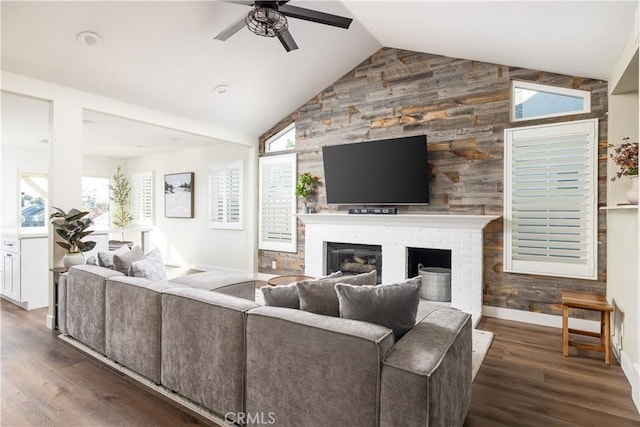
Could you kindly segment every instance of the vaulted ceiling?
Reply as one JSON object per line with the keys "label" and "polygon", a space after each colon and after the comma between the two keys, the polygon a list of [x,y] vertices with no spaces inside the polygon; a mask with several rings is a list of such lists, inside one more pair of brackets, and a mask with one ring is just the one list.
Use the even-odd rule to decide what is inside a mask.
{"label": "vaulted ceiling", "polygon": [[[608,78],[634,27],[635,1],[535,1],[531,2],[441,1],[317,1],[293,0],[290,4],[354,18],[353,24],[346,30],[289,18],[289,29],[300,48],[288,54],[277,40],[254,35],[245,28],[224,42],[212,38],[250,9],[246,6],[222,1],[43,1],[2,1],[2,70],[91,92],[157,110],[258,136],[382,47],[392,47],[599,79]],[[97,46],[80,45],[75,38],[81,31],[93,31],[103,38]],[[220,96],[212,90],[219,85],[228,85],[228,92]]]}

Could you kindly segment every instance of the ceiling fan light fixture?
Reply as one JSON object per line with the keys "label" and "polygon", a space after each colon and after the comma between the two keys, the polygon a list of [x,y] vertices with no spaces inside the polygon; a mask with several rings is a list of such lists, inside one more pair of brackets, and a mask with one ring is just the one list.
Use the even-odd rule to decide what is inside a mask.
{"label": "ceiling fan light fixture", "polygon": [[268,7],[256,7],[250,11],[245,19],[246,25],[251,32],[260,36],[269,37],[275,37],[288,29],[288,23],[286,17],[276,9]]}

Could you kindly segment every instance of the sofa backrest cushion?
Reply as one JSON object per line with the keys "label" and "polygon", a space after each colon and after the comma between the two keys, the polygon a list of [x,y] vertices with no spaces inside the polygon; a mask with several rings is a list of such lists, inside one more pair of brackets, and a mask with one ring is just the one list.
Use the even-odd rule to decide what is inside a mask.
{"label": "sofa backrest cushion", "polygon": [[420,298],[420,292],[422,277],[418,276],[400,283],[376,286],[357,286],[341,283],[336,284],[336,291],[339,302],[340,317],[348,319],[365,321],[381,325],[393,329],[396,340],[398,340],[415,325],[418,306]]}
{"label": "sofa backrest cushion", "polygon": [[70,268],[67,274],[66,289],[66,321],[67,333],[81,342],[105,355],[105,292],[106,280],[115,276],[122,276],[122,273],[113,270],[91,265],[78,265]]}
{"label": "sofa backrest cushion", "polygon": [[105,310],[106,344],[106,356],[157,383],[161,383],[161,315],[162,311],[161,294],[170,287],[165,284],[135,277],[118,276],[110,278],[106,283]]}
{"label": "sofa backrest cushion", "polygon": [[392,330],[382,326],[279,307],[261,307],[248,311],[246,323],[246,414],[272,413],[276,425],[295,426],[377,425],[381,361],[393,346]]}
{"label": "sofa backrest cushion", "polygon": [[223,417],[229,413],[237,414],[245,411],[243,406],[245,351],[245,311],[259,306],[251,301],[215,292],[192,288],[171,288],[162,294],[162,373],[162,384]]}
{"label": "sofa backrest cushion", "polygon": [[376,270],[370,272],[351,276],[346,275],[318,280],[297,282],[296,284],[300,301],[300,309],[304,311],[336,317],[340,316],[339,307],[339,303],[335,288],[336,283],[345,283],[357,286],[367,285],[376,286]]}

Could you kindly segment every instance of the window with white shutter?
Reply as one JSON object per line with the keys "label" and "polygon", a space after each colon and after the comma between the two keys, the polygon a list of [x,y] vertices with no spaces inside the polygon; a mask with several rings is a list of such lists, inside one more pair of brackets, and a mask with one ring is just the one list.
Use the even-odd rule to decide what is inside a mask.
{"label": "window with white shutter", "polygon": [[243,229],[242,195],[243,181],[243,161],[235,161],[215,164],[209,167],[209,227],[213,228],[234,229],[239,230]]}
{"label": "window with white shutter", "polygon": [[597,119],[527,127],[505,130],[505,209],[504,270],[510,272],[593,279],[597,279]]}
{"label": "window with white shutter", "polygon": [[292,252],[297,252],[297,231],[295,214],[296,202],[294,193],[296,181],[296,154],[291,154],[281,155],[259,158],[259,249]]}
{"label": "window with white shutter", "polygon": [[131,172],[131,187],[130,202],[131,214],[133,218],[133,224],[144,226],[153,225],[153,171],[144,171],[140,172]]}

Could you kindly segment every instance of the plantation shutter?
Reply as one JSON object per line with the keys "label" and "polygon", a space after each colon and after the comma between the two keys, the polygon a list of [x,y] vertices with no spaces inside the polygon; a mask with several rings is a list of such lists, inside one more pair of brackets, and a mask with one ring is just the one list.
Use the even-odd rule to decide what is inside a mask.
{"label": "plantation shutter", "polygon": [[291,154],[265,157],[259,158],[259,249],[293,252],[297,252],[297,234],[295,213],[296,201],[294,193],[296,180],[296,154]]}
{"label": "plantation shutter", "polygon": [[566,123],[509,129],[505,133],[505,271],[546,275],[597,279],[597,119]]}
{"label": "plantation shutter", "polygon": [[209,227],[214,228],[235,229],[239,230],[243,229],[242,212],[242,202],[241,198],[243,182],[243,161],[237,161],[235,162],[220,163],[209,167]]}
{"label": "plantation shutter", "polygon": [[152,171],[144,171],[142,172],[133,172],[131,175],[131,183],[130,206],[134,224],[139,225],[153,225],[153,175]]}

